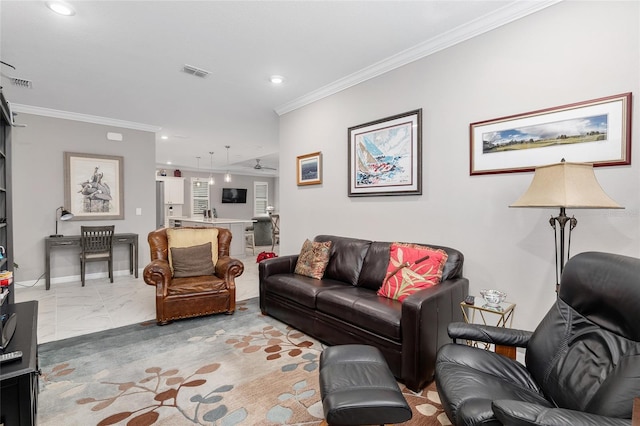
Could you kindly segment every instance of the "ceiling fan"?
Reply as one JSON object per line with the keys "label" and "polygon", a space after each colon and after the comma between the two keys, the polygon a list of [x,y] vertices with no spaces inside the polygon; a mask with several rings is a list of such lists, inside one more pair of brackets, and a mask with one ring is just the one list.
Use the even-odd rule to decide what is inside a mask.
{"label": "ceiling fan", "polygon": [[260,163],[260,159],[257,159],[256,157],[256,164],[252,167],[257,170],[263,170],[261,169],[268,170],[276,170],[278,169],[266,166],[262,166]]}

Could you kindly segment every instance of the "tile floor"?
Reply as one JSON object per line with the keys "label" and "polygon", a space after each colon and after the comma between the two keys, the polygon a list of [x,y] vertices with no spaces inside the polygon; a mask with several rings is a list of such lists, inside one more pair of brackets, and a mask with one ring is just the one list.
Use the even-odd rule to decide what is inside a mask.
{"label": "tile floor", "polygon": [[[146,284],[142,278],[141,270],[138,279],[130,275],[116,275],[112,284],[107,277],[87,280],[84,288],[79,281],[75,282],[52,284],[48,292],[43,285],[28,288],[15,286],[15,302],[34,300],[39,301],[38,312],[38,344],[155,319],[155,288]],[[248,248],[246,258],[242,259],[245,266],[244,274],[236,279],[236,301],[244,300],[258,296],[258,268],[253,253]],[[255,254],[264,251],[271,251],[271,246],[266,247],[256,247]],[[274,251],[278,252],[277,245]]]}

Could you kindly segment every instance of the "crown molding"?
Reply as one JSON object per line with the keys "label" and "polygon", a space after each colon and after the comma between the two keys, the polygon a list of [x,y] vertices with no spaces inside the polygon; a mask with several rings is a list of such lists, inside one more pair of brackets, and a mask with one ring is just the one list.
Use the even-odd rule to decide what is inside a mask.
{"label": "crown molding", "polygon": [[160,131],[162,127],[133,122],[103,117],[83,114],[27,105],[10,103],[12,112],[22,113],[70,120],[115,127],[144,131],[155,133]]}
{"label": "crown molding", "polygon": [[327,85],[294,100],[277,107],[273,110],[280,116],[366,81],[455,45],[556,4],[563,0],[542,0],[538,1],[516,1],[498,10],[467,23],[419,44]]}

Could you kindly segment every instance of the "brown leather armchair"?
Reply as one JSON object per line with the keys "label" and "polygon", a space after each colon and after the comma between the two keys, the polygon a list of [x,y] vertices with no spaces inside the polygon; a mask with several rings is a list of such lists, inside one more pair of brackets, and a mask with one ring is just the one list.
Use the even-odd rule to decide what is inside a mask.
{"label": "brown leather armchair", "polygon": [[173,277],[168,257],[168,241],[166,228],[162,228],[149,233],[148,238],[150,249],[151,263],[146,266],[143,273],[144,281],[149,285],[156,286],[156,318],[158,325],[164,325],[176,319],[186,318],[217,313],[233,314],[235,310],[235,277],[240,276],[244,270],[243,262],[228,256],[232,235],[228,229],[218,228],[218,259],[215,265],[215,274],[180,278]]}

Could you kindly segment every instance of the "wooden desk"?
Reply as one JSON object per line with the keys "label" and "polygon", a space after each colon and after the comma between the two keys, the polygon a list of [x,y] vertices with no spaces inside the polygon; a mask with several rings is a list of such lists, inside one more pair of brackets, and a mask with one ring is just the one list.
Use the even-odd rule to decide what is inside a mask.
{"label": "wooden desk", "polygon": [[21,359],[3,364],[0,373],[0,422],[6,425],[26,426],[36,425],[39,369],[37,351],[37,321],[38,301],[29,301],[15,304],[10,304],[7,308],[7,313],[15,313],[17,317],[17,323],[15,332],[5,352],[22,351],[23,355]]}
{"label": "wooden desk", "polygon": [[[52,237],[45,237],[45,278],[46,290],[50,290],[50,258],[52,249],[64,247],[81,247],[81,235],[70,235],[72,236]],[[121,234],[113,234],[113,245],[124,244],[129,245],[129,256],[130,274],[135,274],[135,277],[138,278],[138,234],[130,233],[125,233]]]}

